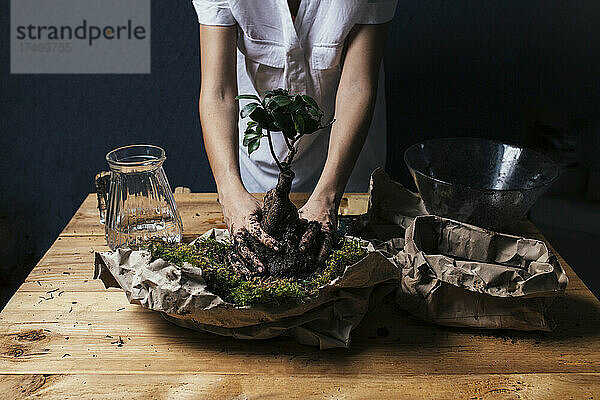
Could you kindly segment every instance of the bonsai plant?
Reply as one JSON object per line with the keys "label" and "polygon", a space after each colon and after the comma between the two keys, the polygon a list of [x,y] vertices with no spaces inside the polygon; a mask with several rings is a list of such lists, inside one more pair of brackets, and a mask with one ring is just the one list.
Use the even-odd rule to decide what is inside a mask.
{"label": "bonsai plant", "polygon": [[[367,252],[360,243],[352,240],[338,240],[333,227],[323,227],[319,222],[301,219],[297,209],[289,198],[294,174],[291,167],[301,137],[315,132],[332,124],[333,120],[325,124],[321,122],[323,113],[313,98],[305,95],[292,95],[282,88],[263,93],[262,98],[254,95],[240,95],[235,98],[256,100],[242,107],[241,116],[250,118],[245,131],[243,143],[250,155],[260,147],[262,139],[266,139],[272,156],[279,169],[279,178],[275,188],[271,189],[265,196],[262,208],[257,215],[261,227],[281,244],[277,251],[265,246],[256,238],[244,230],[236,234],[231,244],[225,244],[209,238],[200,239],[193,244],[169,244],[159,240],[146,242],[144,248],[151,252],[151,260],[162,259],[181,267],[185,262],[200,268],[208,289],[226,301],[242,306],[270,303],[298,303],[317,293],[319,288],[342,274],[346,266],[353,264],[365,256]],[[272,136],[276,132],[281,132],[289,151],[284,160],[280,160],[274,152]]]}
{"label": "bonsai plant", "polygon": [[[265,92],[261,97],[246,94],[237,96],[237,100],[245,99],[254,101],[245,105],[240,112],[241,118],[250,117],[244,135],[243,143],[250,155],[261,146],[262,139],[266,137],[270,152],[279,170],[277,186],[266,193],[259,217],[261,228],[282,244],[278,252],[265,246],[246,232],[237,233],[234,239],[233,252],[230,253],[229,261],[237,269],[247,275],[259,274],[277,277],[308,277],[324,264],[326,254],[322,254],[321,248],[330,249],[335,240],[334,229],[326,227],[315,221],[310,222],[300,218],[297,209],[291,201],[289,196],[295,174],[292,169],[293,160],[298,150],[298,142],[305,135],[312,134],[332,124],[333,120],[322,125],[323,113],[314,99],[307,95],[291,94],[283,88]],[[288,149],[287,156],[281,161],[274,152],[272,136],[276,131],[281,133]],[[242,253],[249,251],[256,255],[262,265],[248,262]]]}

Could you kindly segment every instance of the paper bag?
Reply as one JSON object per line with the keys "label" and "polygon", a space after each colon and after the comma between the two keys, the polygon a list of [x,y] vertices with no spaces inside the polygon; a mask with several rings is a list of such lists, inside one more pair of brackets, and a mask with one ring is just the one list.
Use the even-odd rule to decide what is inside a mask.
{"label": "paper bag", "polygon": [[423,320],[443,325],[492,329],[538,330],[545,331],[553,329],[555,323],[547,317],[547,309],[554,297],[563,294],[568,282],[567,276],[555,257],[542,241],[498,233],[437,216],[428,216],[422,201],[418,196],[392,180],[383,170],[377,169],[371,177],[369,208],[364,228],[370,238],[374,236],[391,241],[401,241],[398,237],[390,239],[390,233],[403,236],[404,249],[395,253],[394,259],[401,271],[401,279],[396,298],[400,307]]}

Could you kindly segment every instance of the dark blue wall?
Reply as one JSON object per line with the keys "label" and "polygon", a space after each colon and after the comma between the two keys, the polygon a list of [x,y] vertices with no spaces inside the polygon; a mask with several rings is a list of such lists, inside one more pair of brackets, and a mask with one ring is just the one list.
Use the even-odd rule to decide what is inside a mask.
{"label": "dark blue wall", "polygon": [[[144,142],[161,145],[167,152],[166,171],[173,187],[183,185],[195,191],[214,191],[215,187],[203,149],[197,112],[197,98],[199,82],[197,23],[190,1],[154,1],[152,5],[152,73],[148,75],[9,75],[9,1],[0,3],[0,93],[0,234],[1,286],[12,287],[20,281],[49,246],[87,194],[93,190],[92,179],[96,172],[105,168],[104,155],[108,150],[121,145]],[[592,119],[600,108],[600,5],[598,0],[572,2],[552,0],[454,1],[416,1],[400,1],[391,29],[386,55],[389,134],[388,169],[395,178],[409,182],[400,155],[409,144],[425,138],[456,135],[489,137],[518,142],[523,138],[524,116],[529,108],[555,107],[576,118]]]}
{"label": "dark blue wall", "polygon": [[[427,138],[441,136],[478,136],[519,142],[523,139],[526,114],[537,109],[557,109],[569,118],[589,121],[600,116],[600,1],[554,1],[506,0],[499,1],[400,1],[392,26],[386,53],[389,145],[388,161],[400,158],[405,145]],[[402,172],[392,171],[408,180],[408,174],[399,166]]]}
{"label": "dark blue wall", "polygon": [[[202,144],[197,109],[199,83],[197,19],[190,1],[152,1],[152,73],[148,75],[9,75],[9,39],[8,1],[1,1],[0,26],[4,40],[0,40],[1,65],[0,104],[1,125],[0,234],[4,242],[0,247],[3,277],[8,285],[20,279],[51,244],[87,194],[93,190],[93,178],[96,172],[107,168],[103,157],[110,149],[130,143],[154,143],[165,148],[168,158],[165,167],[173,187],[184,184],[198,191],[215,191],[214,185]],[[10,262],[6,257],[13,254],[19,255],[16,263]]]}

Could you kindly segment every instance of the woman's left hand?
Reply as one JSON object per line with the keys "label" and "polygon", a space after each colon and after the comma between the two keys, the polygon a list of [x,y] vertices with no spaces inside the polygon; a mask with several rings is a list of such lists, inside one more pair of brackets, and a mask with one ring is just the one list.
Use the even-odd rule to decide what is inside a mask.
{"label": "woman's left hand", "polygon": [[[319,252],[319,260],[323,261],[335,244],[335,240],[337,236],[337,203],[319,199],[314,199],[311,197],[303,207],[299,211],[300,218],[309,221],[308,227],[301,240],[300,245],[301,252],[306,250],[313,242],[316,238],[319,230],[325,234],[322,246]],[[314,221],[319,224],[309,224]]]}

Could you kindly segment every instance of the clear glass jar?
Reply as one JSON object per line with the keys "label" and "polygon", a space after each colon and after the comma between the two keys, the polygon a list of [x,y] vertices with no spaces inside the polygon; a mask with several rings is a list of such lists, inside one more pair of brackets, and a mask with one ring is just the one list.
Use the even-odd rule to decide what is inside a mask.
{"label": "clear glass jar", "polygon": [[110,168],[110,173],[101,173],[96,176],[96,187],[98,195],[98,206],[101,221],[105,226],[105,232],[108,246],[113,250],[119,247],[137,248],[144,241],[157,238],[170,242],[180,242],[182,235],[183,227],[170,186],[162,166],[166,158],[163,148],[151,145],[130,145],[113,150],[105,156]]}

